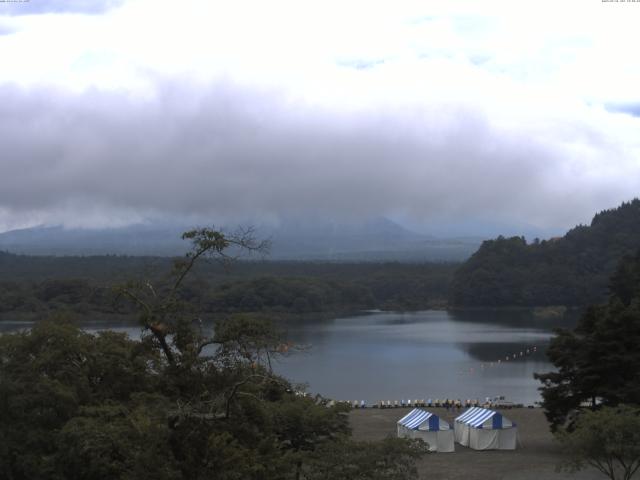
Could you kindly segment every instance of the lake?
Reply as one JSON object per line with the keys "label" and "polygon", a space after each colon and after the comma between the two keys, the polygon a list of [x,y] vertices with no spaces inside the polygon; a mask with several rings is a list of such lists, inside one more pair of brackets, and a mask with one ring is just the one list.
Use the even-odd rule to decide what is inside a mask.
{"label": "lake", "polygon": [[[295,383],[307,382],[309,392],[336,399],[365,401],[370,404],[382,400],[457,398],[463,399],[501,396],[518,403],[531,404],[540,400],[539,383],[533,379],[533,373],[553,370],[544,353],[552,335],[551,328],[557,322],[535,319],[530,311],[475,310],[469,311],[374,312],[364,315],[286,325],[289,340],[304,347],[303,351],[279,360],[273,369]],[[141,331],[134,323],[87,323],[82,324],[86,330],[95,331],[110,328],[137,337]],[[28,322],[0,322],[0,332],[30,327]]]}

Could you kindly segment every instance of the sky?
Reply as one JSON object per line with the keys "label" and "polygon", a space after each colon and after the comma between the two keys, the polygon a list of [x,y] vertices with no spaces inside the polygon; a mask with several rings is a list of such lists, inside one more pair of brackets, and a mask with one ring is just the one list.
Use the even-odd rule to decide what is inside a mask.
{"label": "sky", "polygon": [[419,231],[473,230],[490,224],[514,232],[523,227],[551,233],[589,222],[594,213],[640,195],[640,2],[610,2],[599,0],[514,2],[474,1],[228,1],[95,0],[0,2],[0,231],[43,224],[73,227],[101,227],[172,218],[217,222],[276,222],[284,218],[330,218],[348,222],[385,215]]}

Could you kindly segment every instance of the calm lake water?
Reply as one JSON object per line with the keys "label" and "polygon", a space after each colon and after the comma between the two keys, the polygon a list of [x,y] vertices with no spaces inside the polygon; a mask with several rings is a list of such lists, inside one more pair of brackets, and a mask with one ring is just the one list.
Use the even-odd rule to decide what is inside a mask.
{"label": "calm lake water", "polygon": [[[483,398],[501,395],[514,402],[532,404],[540,399],[538,382],[533,379],[533,373],[553,370],[545,355],[555,322],[545,322],[533,318],[531,312],[482,310],[461,312],[429,311],[405,313],[386,312],[287,325],[288,338],[296,344],[305,346],[304,351],[279,360],[274,366],[275,371],[296,383],[306,383],[310,392],[337,399],[365,401],[370,404],[382,400],[454,398]],[[135,339],[140,333],[140,328],[131,323],[83,323],[85,330],[94,331],[108,328],[126,332]],[[0,322],[0,332],[30,327],[30,323]]]}

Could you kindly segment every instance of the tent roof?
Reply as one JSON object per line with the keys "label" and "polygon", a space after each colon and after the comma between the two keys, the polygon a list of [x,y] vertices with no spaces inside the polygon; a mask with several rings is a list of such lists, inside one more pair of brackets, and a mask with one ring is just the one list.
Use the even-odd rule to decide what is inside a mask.
{"label": "tent roof", "polygon": [[414,409],[399,420],[397,423],[410,429],[416,429],[422,424],[427,421],[432,417],[438,418],[435,414],[421,409]]}
{"label": "tent roof", "polygon": [[[454,420],[457,422],[460,422],[476,428],[480,427],[489,419],[497,415],[502,415],[495,411],[478,407],[472,407]],[[502,423],[500,421],[500,426]]]}

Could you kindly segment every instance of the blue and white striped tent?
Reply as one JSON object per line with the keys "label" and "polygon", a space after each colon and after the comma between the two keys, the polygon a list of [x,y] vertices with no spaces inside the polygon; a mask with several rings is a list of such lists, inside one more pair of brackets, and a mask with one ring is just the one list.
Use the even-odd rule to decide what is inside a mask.
{"label": "blue and white striped tent", "polygon": [[462,445],[478,450],[501,449],[515,449],[517,440],[517,429],[516,425],[500,413],[496,411],[478,407],[474,407],[467,410],[461,415],[455,419],[454,430],[455,440]]}
{"label": "blue and white striped tent", "polygon": [[414,409],[397,422],[397,429],[398,437],[413,438],[419,438],[428,443],[430,451],[445,452],[454,452],[454,439],[453,432],[449,424],[431,412],[420,409]]}

